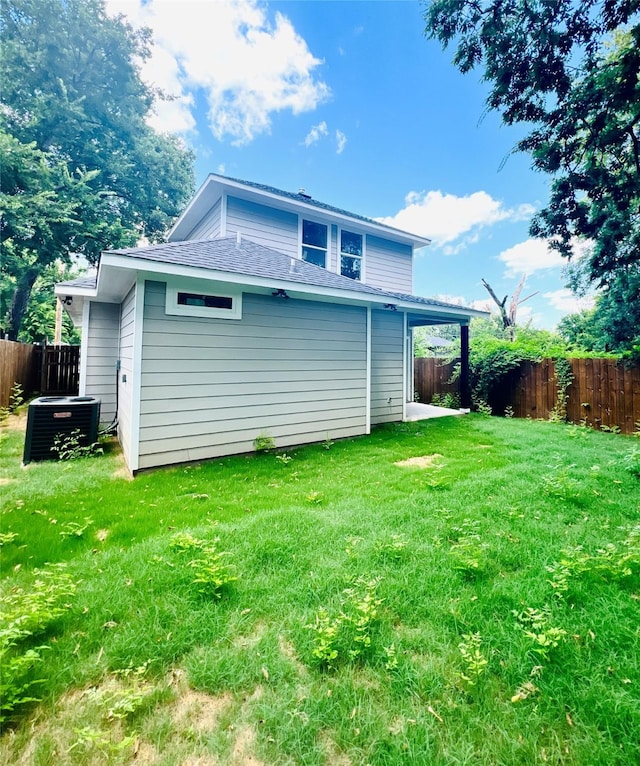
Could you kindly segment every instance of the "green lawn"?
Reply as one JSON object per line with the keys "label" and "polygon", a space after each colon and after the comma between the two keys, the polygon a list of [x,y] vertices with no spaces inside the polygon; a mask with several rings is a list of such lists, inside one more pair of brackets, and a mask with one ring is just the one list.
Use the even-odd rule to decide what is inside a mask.
{"label": "green lawn", "polygon": [[[98,457],[20,467],[24,433],[10,425],[0,432],[3,687],[6,719],[0,745],[1,764],[151,764],[195,766],[457,764],[640,764],[640,440],[549,423],[470,416],[377,428],[370,437],[150,472],[128,480],[113,443]],[[396,465],[413,457],[419,465]]]}

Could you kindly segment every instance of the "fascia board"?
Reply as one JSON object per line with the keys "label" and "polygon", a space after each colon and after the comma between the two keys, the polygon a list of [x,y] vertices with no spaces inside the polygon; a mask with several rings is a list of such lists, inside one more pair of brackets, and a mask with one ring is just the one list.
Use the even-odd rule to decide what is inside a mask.
{"label": "fascia board", "polygon": [[92,288],[79,286],[67,286],[59,284],[54,285],[54,294],[57,296],[79,296],[92,298],[97,296],[97,286]]}

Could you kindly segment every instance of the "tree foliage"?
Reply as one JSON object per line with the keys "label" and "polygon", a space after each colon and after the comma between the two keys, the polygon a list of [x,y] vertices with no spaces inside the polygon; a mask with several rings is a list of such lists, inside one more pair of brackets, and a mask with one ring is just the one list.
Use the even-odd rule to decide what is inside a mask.
{"label": "tree foliage", "polygon": [[140,80],[138,65],[149,53],[149,32],[131,30],[122,17],[112,18],[106,14],[103,0],[5,0],[0,7],[0,31],[4,45],[0,71],[3,98],[0,107],[0,149],[2,153],[1,204],[2,265],[0,293],[12,292],[7,321],[8,337],[17,337],[33,284],[48,266],[58,260],[68,264],[70,252],[82,253],[90,262],[96,262],[102,249],[131,246],[143,237],[158,242],[193,190],[193,157],[175,137],[154,132],[146,122],[157,95]]}
{"label": "tree foliage", "polygon": [[456,42],[454,62],[463,73],[480,66],[490,87],[487,106],[500,112],[505,124],[527,124],[531,130],[516,148],[530,154],[534,168],[552,175],[550,202],[532,219],[531,234],[549,239],[553,247],[569,258],[574,254],[576,237],[592,244],[588,260],[588,278],[599,286],[612,285],[621,273],[640,263],[640,27],[637,0],[430,0],[425,13],[426,33],[446,46]]}
{"label": "tree foliage", "polygon": [[566,339],[572,350],[595,352],[621,353],[635,359],[640,359],[640,267],[630,267],[619,272],[609,286],[596,297],[595,306],[591,309],[563,317],[558,326],[558,332]]}

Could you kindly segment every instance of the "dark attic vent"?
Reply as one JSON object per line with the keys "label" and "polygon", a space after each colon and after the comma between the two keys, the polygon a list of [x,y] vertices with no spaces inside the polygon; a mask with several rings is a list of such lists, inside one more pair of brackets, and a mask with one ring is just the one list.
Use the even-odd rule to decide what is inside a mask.
{"label": "dark attic vent", "polygon": [[298,195],[304,198],[305,199],[312,199],[311,195],[307,194],[304,188],[300,188],[298,191]]}

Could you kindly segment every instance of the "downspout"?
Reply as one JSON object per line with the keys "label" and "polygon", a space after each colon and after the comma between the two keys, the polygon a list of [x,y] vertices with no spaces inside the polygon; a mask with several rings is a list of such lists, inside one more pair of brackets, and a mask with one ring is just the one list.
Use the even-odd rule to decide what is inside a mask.
{"label": "downspout", "polygon": [[371,306],[367,306],[366,311],[366,410],[365,433],[370,435],[371,429],[371,333],[372,311]]}
{"label": "downspout", "polygon": [[133,474],[139,469],[139,449],[140,443],[141,405],[142,364],[143,330],[145,291],[145,279],[139,273],[136,280],[135,301],[134,341],[132,352],[133,356],[131,408],[129,469]]}
{"label": "downspout", "polygon": [[408,317],[406,310],[403,314],[403,334],[402,332],[403,358],[402,362],[403,370],[402,393],[402,422],[406,422],[407,414],[407,367],[408,363],[407,348]]}

